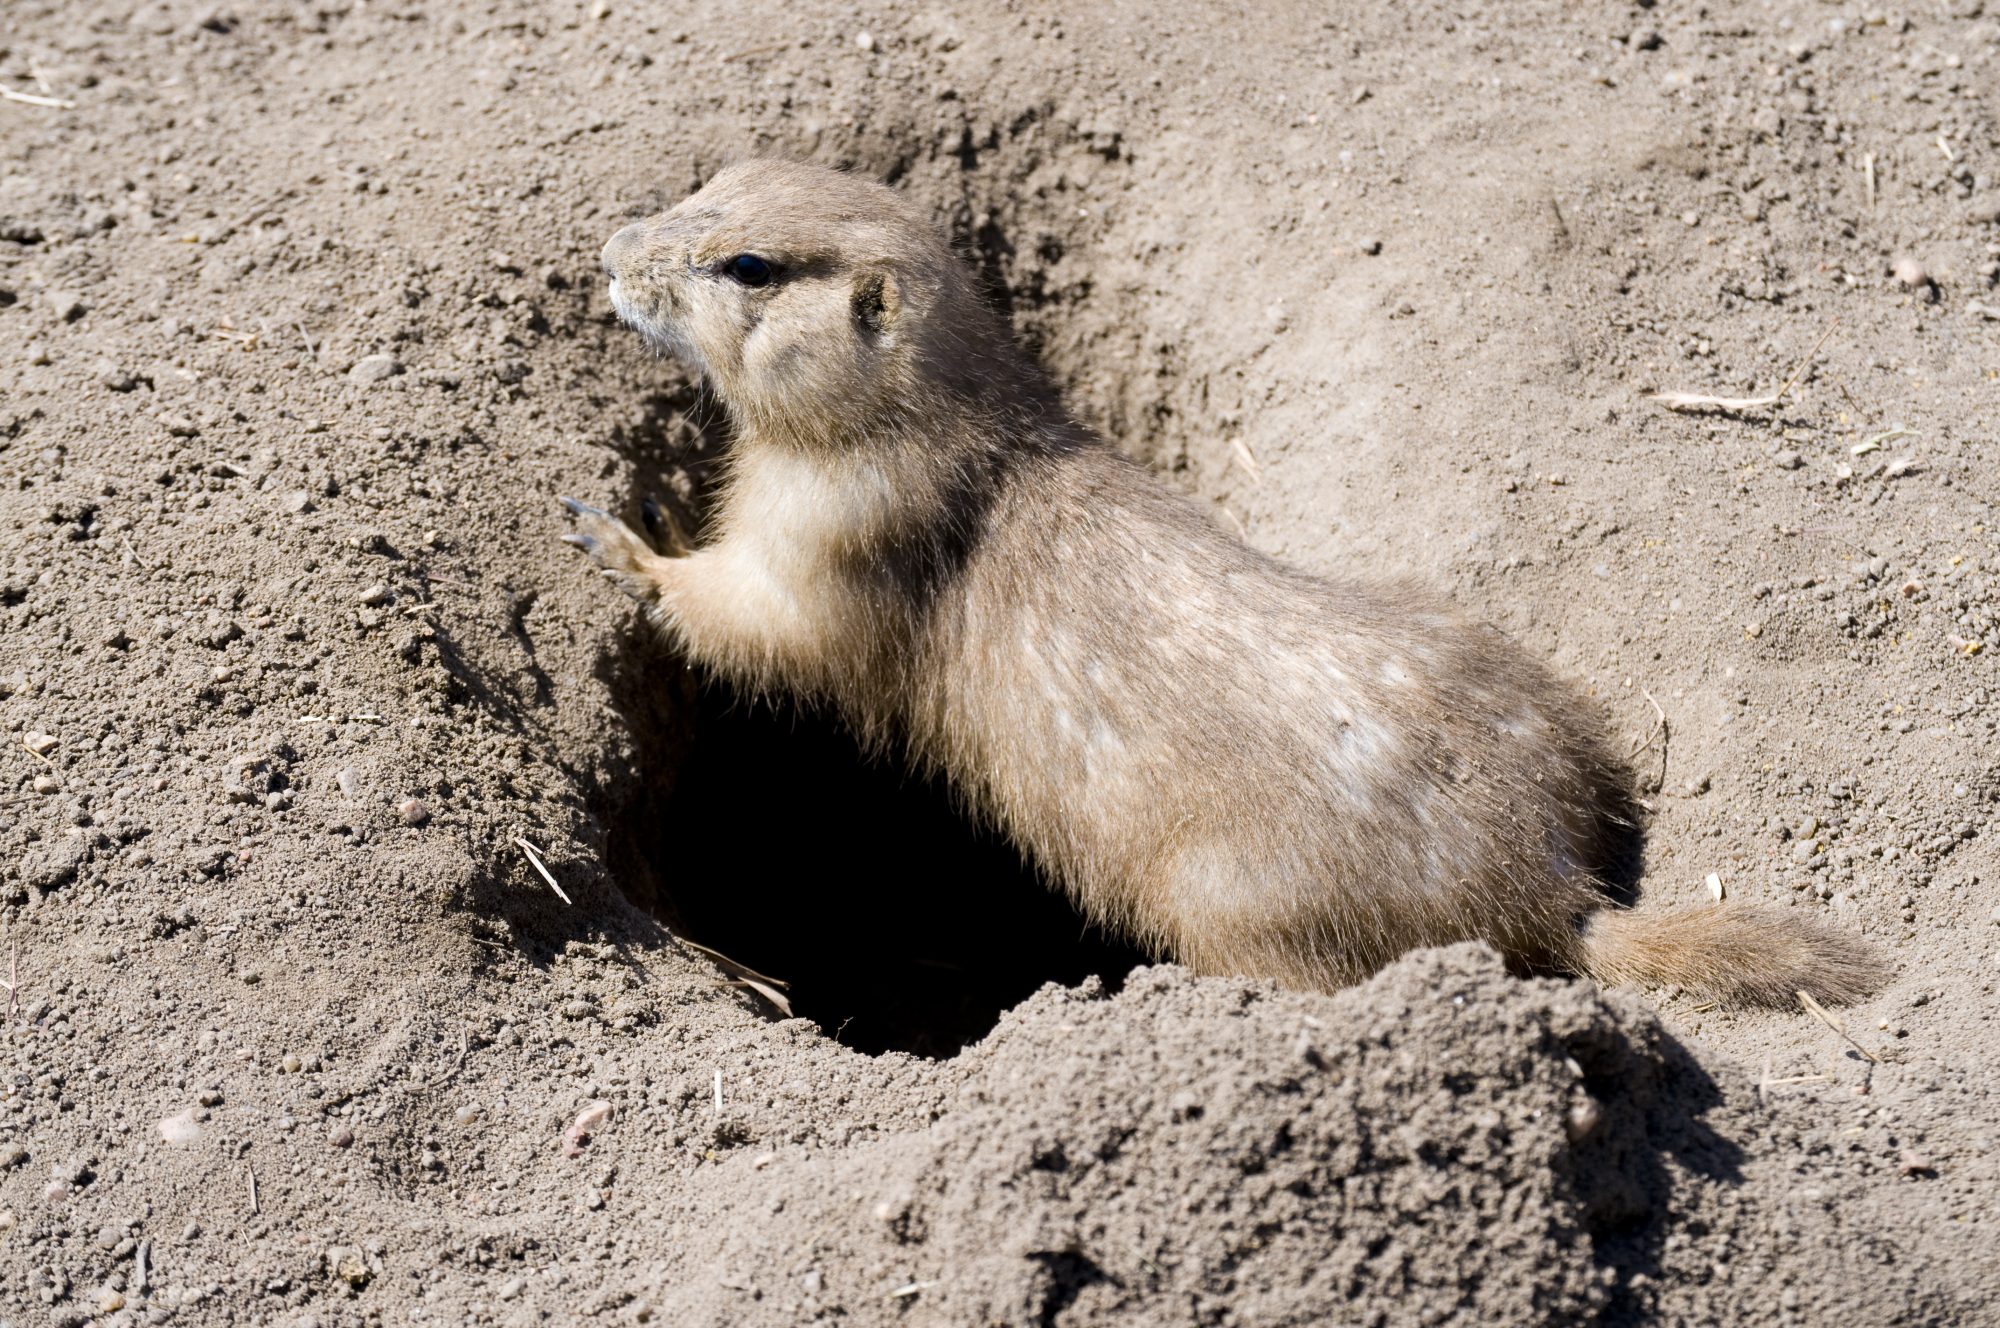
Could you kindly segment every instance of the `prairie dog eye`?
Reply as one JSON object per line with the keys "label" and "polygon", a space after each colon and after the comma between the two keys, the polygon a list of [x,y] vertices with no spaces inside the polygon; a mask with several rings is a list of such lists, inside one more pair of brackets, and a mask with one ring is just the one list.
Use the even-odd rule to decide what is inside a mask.
{"label": "prairie dog eye", "polygon": [[772,265],[758,256],[745,253],[726,259],[722,266],[723,273],[741,285],[754,288],[769,285],[775,274]]}

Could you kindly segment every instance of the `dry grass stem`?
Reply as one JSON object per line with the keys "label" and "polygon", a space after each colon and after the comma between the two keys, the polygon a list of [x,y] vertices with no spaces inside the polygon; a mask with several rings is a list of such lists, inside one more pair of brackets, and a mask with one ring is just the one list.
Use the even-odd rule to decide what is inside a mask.
{"label": "dry grass stem", "polygon": [[1849,1033],[1842,1022],[1830,1013],[1806,991],[1800,989],[1796,994],[1805,1009],[1848,1042],[1871,1064],[1881,1064],[1881,1058],[1864,1046]]}
{"label": "dry grass stem", "polygon": [[18,92],[8,88],[0,87],[0,98],[20,103],[37,106],[60,109],[73,109],[76,103],[72,100],[49,96],[43,96]]}
{"label": "dry grass stem", "polygon": [[1647,688],[1640,688],[1643,694],[1655,712],[1657,720],[1649,732],[1629,750],[1626,759],[1628,763],[1652,745],[1655,740],[1661,740],[1663,744],[1668,732],[1668,721],[1663,709]]}
{"label": "dry grass stem", "polygon": [[10,938],[10,953],[9,978],[5,984],[8,994],[8,1018],[11,1023],[17,1018],[19,1010],[18,941]]}
{"label": "dry grass stem", "polygon": [[683,944],[707,956],[730,974],[733,980],[728,984],[747,987],[756,992],[787,1018],[792,1017],[793,1011],[789,999],[782,989],[788,987],[788,982],[764,975],[714,949],[683,937],[675,937]]}
{"label": "dry grass stem", "polygon": [[1835,318],[1793,370],[1778,390],[1766,396],[1738,398],[1674,391],[1651,394],[1648,399],[1660,402],[1668,409],[1677,411],[1701,409],[1728,413],[1754,410],[1777,404],[1792,390],[1813,358],[1839,325],[1840,320]]}
{"label": "dry grass stem", "polygon": [[565,904],[574,905],[574,901],[565,892],[546,866],[538,850],[524,838],[516,837],[512,841],[522,849],[529,862],[550,887]]}
{"label": "dry grass stem", "polygon": [[1247,444],[1241,439],[1232,439],[1232,454],[1234,459],[1248,474],[1253,483],[1261,483],[1262,479],[1261,467]]}

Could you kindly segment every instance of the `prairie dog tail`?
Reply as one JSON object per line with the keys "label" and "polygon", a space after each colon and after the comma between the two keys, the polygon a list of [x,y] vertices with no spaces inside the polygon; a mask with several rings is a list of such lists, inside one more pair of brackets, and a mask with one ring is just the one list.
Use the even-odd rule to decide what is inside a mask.
{"label": "prairie dog tail", "polygon": [[1729,904],[1707,904],[1672,910],[1603,908],[1583,919],[1576,952],[1577,968],[1598,983],[1681,984],[1733,1005],[1792,1006],[1802,988],[1824,1003],[1849,1003],[1869,994],[1889,978],[1890,967],[1866,942],[1773,910]]}

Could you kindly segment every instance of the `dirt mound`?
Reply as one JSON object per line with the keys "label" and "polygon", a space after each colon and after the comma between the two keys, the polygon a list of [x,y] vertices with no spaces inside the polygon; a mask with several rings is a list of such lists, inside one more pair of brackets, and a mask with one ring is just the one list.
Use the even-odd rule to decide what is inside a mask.
{"label": "dirt mound", "polygon": [[[1989,1047],[2000,867],[1992,854],[2000,615],[1990,383],[2000,346],[1993,21],[1971,4],[1908,18],[1778,2],[1720,20],[1688,4],[1155,15],[788,6],[756,23],[732,6],[24,3],[0,19],[0,661],[0,914],[10,994],[0,1029],[0,1322],[269,1323],[628,1321],[993,1323],[1434,1321],[1979,1322],[1995,1317],[2000,1085]],[[1729,1016],[1681,996],[1509,981],[1475,949],[1417,955],[1339,998],[1291,995],[1134,965],[928,791],[863,766],[835,730],[706,690],[562,547],[558,492],[621,508],[654,491],[697,509],[725,439],[695,388],[609,317],[594,255],[609,232],[755,151],[803,156],[877,173],[929,203],[1085,415],[1257,544],[1321,572],[1423,576],[1547,655],[1628,733],[1650,807],[1647,898],[1751,898],[1863,933],[1896,959],[1898,980],[1835,1030],[1799,1015]],[[790,1021],[668,929],[793,982]],[[1766,396],[1797,373],[1778,407],[1670,415],[1642,391]]]}

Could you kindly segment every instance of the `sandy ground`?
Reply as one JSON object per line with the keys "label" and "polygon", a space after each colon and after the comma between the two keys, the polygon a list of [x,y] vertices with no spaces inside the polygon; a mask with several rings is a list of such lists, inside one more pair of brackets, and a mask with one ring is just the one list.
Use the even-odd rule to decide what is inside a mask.
{"label": "sandy ground", "polygon": [[[2000,405],[2000,19],[1967,0],[1896,10],[1842,3],[1088,7],[449,3],[7,3],[0,23],[0,929],[11,992],[0,1036],[0,1322],[877,1324],[2000,1323],[2000,1069],[1996,1069]],[[1650,804],[1647,897],[1763,899],[1866,934],[1895,958],[1899,976],[1835,1030],[1801,1013],[1728,1014],[1679,993],[1512,980],[1479,948],[1421,954],[1332,999],[1133,965],[924,790],[874,771],[813,720],[746,710],[684,672],[558,539],[557,492],[622,507],[655,488],[692,497],[723,439],[685,377],[610,320],[594,254],[621,220],[671,203],[731,158],[803,156],[885,176],[933,206],[1088,418],[1256,544],[1328,574],[1422,577],[1541,652],[1608,708]],[[793,982],[789,1021],[668,930]],[[1768,396],[1797,373],[1782,403],[1675,415],[1646,392]],[[536,844],[568,901],[540,878],[515,839]]]}

